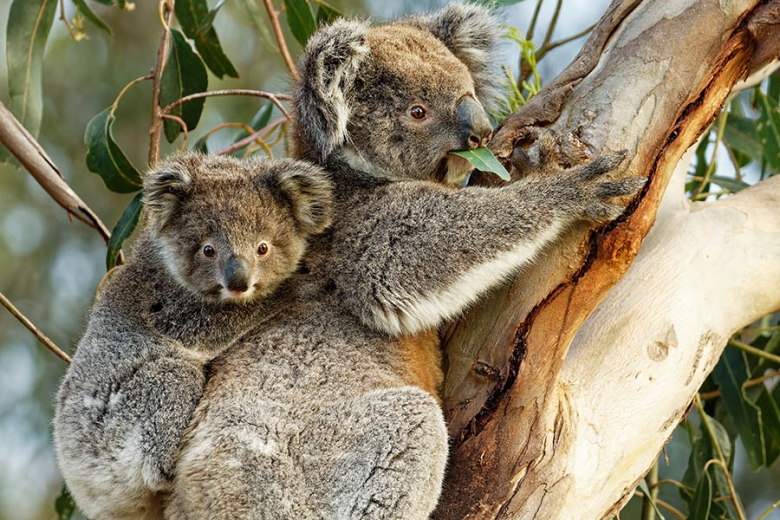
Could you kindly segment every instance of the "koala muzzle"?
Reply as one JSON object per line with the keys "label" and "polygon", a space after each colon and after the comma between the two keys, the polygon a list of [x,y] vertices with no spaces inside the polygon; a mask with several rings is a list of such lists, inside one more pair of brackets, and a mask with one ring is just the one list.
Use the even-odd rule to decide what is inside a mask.
{"label": "koala muzzle", "polygon": [[225,275],[228,290],[236,292],[245,292],[249,287],[249,267],[245,261],[234,257],[228,259],[225,269]]}
{"label": "koala muzzle", "polygon": [[487,144],[492,136],[493,130],[487,115],[481,106],[473,98],[464,98],[457,104],[457,112],[458,120],[461,131],[461,140],[464,149],[474,149]]}

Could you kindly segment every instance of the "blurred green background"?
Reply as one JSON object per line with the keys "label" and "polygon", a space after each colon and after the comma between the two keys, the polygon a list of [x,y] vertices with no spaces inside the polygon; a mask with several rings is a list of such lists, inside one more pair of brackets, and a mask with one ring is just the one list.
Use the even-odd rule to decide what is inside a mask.
{"label": "blurred green background", "polygon": [[[123,86],[153,69],[161,29],[155,0],[136,0],[136,10],[129,12],[90,3],[113,29],[113,39],[87,23],[88,41],[74,42],[62,22],[56,19],[46,49],[43,80],[44,112],[39,141],[61,170],[69,184],[111,229],[132,195],[116,195],[105,189],[100,178],[85,168],[84,130],[90,118],[111,104]],[[105,271],[105,244],[96,232],[79,222],[70,222],[66,214],[23,169],[0,163],[0,290],[65,352],[71,352],[84,327],[85,317],[97,286]],[[0,520],[55,519],[53,504],[63,485],[52,450],[50,427],[55,392],[67,365],[39,345],[32,335],[6,311],[0,308]],[[226,53],[240,74],[240,78],[220,80],[209,74],[209,89],[248,88],[283,93],[289,89],[289,77],[279,53],[264,45],[256,28],[252,27],[238,2],[227,1],[214,22]],[[114,136],[136,167],[143,171],[148,151],[151,83],[145,82],[129,91],[118,107]],[[263,103],[257,98],[229,97],[208,99],[198,130],[190,134],[190,143],[221,122],[248,122]],[[430,10],[445,1],[332,0],[332,4],[345,14],[388,19],[408,12]],[[779,497],[780,479],[766,471],[754,474],[738,468],[736,472],[740,490],[752,519]],[[605,0],[566,0],[556,31],[556,39],[575,34],[599,19],[609,2]],[[550,53],[540,65],[541,76],[548,81],[570,61],[585,39],[581,38]],[[662,464],[662,474],[680,478],[687,465],[687,440],[678,434],[668,448],[672,469]],[[507,22],[524,30],[536,2],[524,2],[504,10]],[[226,131],[215,135],[209,141],[212,151],[230,143],[235,132]],[[0,100],[8,101],[5,59],[0,59]],[[517,70],[518,51],[507,41],[504,61]],[[0,26],[5,27],[11,0],[0,0]],[[540,24],[548,24],[554,4],[546,2]],[[635,503],[621,515],[622,519],[638,517]],[[287,39],[295,59],[300,49],[293,37]],[[663,491],[661,497],[679,504],[673,491]],[[73,17],[73,3],[65,0],[66,16]],[[0,47],[5,48],[5,31],[1,31]],[[163,156],[175,149],[165,143]],[[780,519],[778,511],[767,518]]]}

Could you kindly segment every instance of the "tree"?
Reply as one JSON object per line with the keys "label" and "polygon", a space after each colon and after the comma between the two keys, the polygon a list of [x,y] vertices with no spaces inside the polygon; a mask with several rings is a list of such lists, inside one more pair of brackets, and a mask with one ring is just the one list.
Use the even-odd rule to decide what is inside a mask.
{"label": "tree", "polygon": [[[511,285],[493,294],[449,330],[445,342],[448,364],[443,399],[453,441],[448,480],[436,518],[610,518],[630,498],[693,400],[700,414],[701,424],[688,426],[695,443],[683,492],[691,517],[721,514],[728,518],[745,518],[731,483],[731,444],[736,433],[743,439],[753,467],[769,465],[780,456],[780,389],[746,392],[743,387],[780,363],[777,353],[780,334],[756,336],[753,348],[731,335],[780,306],[780,177],[768,178],[729,197],[720,196],[746,187],[744,181],[715,176],[714,159],[707,160],[707,143],[727,138],[728,150],[738,167],[752,161],[771,171],[780,170],[780,112],[777,107],[780,78],[763,83],[780,55],[780,1],[615,0],[594,29],[574,63],[537,93],[533,82],[526,90],[536,94],[501,125],[490,147],[505,162],[517,147],[533,150],[536,131],[548,127],[567,137],[562,148],[572,163],[589,154],[628,149],[628,174],[651,179],[641,197],[619,222],[598,230],[577,227]],[[212,23],[223,1],[210,10],[204,0],[178,0],[175,13],[184,33],[163,31],[155,70],[146,78],[154,83],[149,164],[157,163],[161,134],[172,142],[198,125],[207,67],[218,76],[235,70],[220,48]],[[35,142],[36,122],[24,104],[11,107],[29,132],[6,110],[0,110],[0,140],[70,214],[97,228],[109,244],[108,265],[113,265],[141,210],[135,198],[111,234],[57,174],[55,165]],[[111,189],[133,193],[138,187],[138,173],[128,164],[111,134],[116,103],[96,116],[87,128],[88,166],[101,175]],[[224,153],[267,148],[275,136],[284,137],[284,97],[262,92],[230,91],[269,99],[250,126]],[[304,43],[318,21],[337,15],[327,3],[284,0],[285,15],[294,37]],[[735,87],[747,89],[757,83],[755,101],[761,112],[756,122],[745,117],[729,95]],[[697,393],[703,383],[717,385],[732,432],[721,426],[714,407],[702,405]],[[275,38],[292,75],[296,74],[279,23],[279,13],[268,0],[264,2]],[[40,14],[54,20],[53,0],[16,0],[11,8]],[[532,74],[545,45],[537,52],[516,34],[524,49],[521,79]],[[26,63],[35,71],[46,39],[34,35]],[[173,20],[172,1],[160,0],[160,10],[167,27]],[[83,1],[76,2],[83,16],[101,24]],[[686,187],[686,175],[695,153],[697,171]],[[727,342],[742,346],[718,361]],[[26,80],[20,92],[35,94],[35,83]],[[35,114],[35,95],[22,97]],[[687,203],[685,189],[703,200]],[[727,190],[710,196],[714,183]],[[754,348],[761,358],[741,354]],[[738,83],[752,73],[752,84]],[[184,38],[194,39],[197,54]],[[185,66],[167,68],[176,59]]]}

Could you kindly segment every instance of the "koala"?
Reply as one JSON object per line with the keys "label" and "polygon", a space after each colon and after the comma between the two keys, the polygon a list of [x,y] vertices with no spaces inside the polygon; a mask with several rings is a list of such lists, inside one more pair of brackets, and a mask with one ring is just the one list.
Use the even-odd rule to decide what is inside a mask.
{"label": "koala", "polygon": [[330,223],[332,214],[331,184],[325,172],[311,165],[289,159],[276,162],[185,154],[168,161],[145,177],[143,198],[148,220],[127,263],[113,270],[98,295],[72,363],[60,387],[54,421],[54,442],[59,464],[68,487],[83,512],[95,520],[162,518],[160,495],[171,489],[179,446],[205,385],[205,364],[240,339],[243,334],[284,307],[283,301],[295,297],[294,286],[284,286],[293,278],[311,235],[322,232]]}
{"label": "koala", "polygon": [[494,64],[500,23],[490,10],[477,5],[455,3],[431,14],[405,18],[380,27],[361,20],[339,20],[313,34],[302,56],[294,98],[296,155],[327,170],[334,185],[334,225],[312,239],[304,260],[306,274],[296,279],[298,299],[287,303],[283,311],[257,325],[211,363],[211,375],[183,442],[164,516],[171,519],[243,518],[248,519],[426,519],[436,506],[446,466],[448,442],[443,413],[427,385],[436,379],[423,364],[438,364],[438,357],[415,338],[463,312],[486,292],[517,273],[566,227],[581,220],[602,224],[620,216],[624,208],[609,199],[635,194],[645,179],[610,180],[603,175],[617,168],[625,155],[611,154],[569,169],[560,168],[554,160],[555,141],[548,133],[541,137],[538,167],[518,182],[494,188],[461,187],[469,169],[449,152],[485,145],[493,132],[486,112],[496,101],[499,76]]}

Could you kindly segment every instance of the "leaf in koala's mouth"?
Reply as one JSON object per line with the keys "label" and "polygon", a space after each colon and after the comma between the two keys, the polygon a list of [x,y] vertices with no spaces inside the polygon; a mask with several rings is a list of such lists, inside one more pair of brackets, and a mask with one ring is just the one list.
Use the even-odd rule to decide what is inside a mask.
{"label": "leaf in koala's mouth", "polygon": [[470,162],[474,167],[481,171],[495,173],[502,179],[508,181],[510,177],[509,173],[488,148],[484,147],[481,147],[471,150],[454,151],[450,153],[464,158]]}

